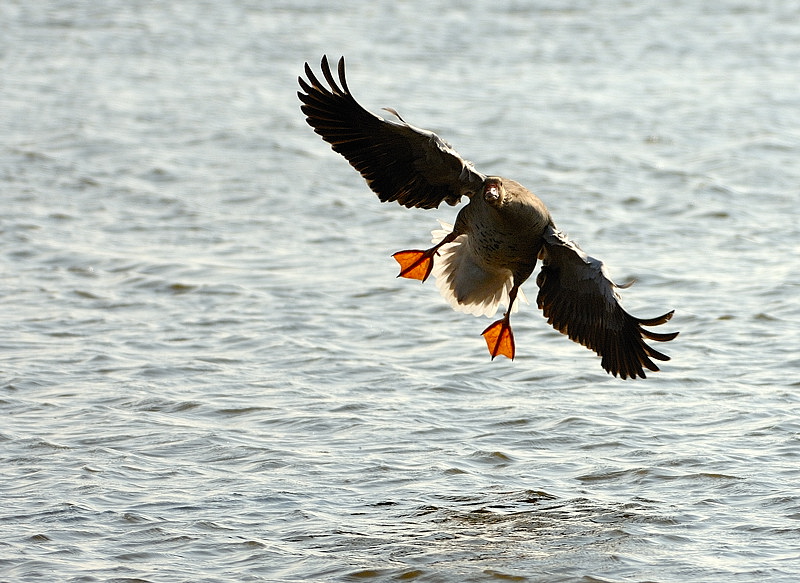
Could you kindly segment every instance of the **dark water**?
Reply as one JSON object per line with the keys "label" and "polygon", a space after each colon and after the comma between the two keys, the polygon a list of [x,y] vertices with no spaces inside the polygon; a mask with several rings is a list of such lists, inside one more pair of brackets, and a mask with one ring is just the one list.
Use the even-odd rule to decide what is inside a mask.
{"label": "dark water", "polygon": [[[7,2],[0,6],[0,288],[3,300],[0,372],[0,581],[675,581],[796,581],[800,576],[800,330],[800,163],[800,6],[790,2],[727,2],[691,2],[475,2],[466,10],[451,2]],[[479,333],[490,321],[452,312],[431,285],[396,279],[392,251],[426,244],[438,218],[451,222],[457,210],[411,211],[378,202],[359,177],[304,124],[295,94],[297,74],[325,53],[348,57],[351,90],[371,110],[393,105],[412,123],[437,131],[482,170],[524,182],[547,203],[559,227],[607,263],[617,280],[638,280],[624,295],[628,308],[645,316],[676,308],[671,328],[682,334],[665,349],[674,359],[644,382],[624,382],[604,375],[595,356],[552,331],[535,308],[525,305],[516,318],[517,360],[490,362]]]}

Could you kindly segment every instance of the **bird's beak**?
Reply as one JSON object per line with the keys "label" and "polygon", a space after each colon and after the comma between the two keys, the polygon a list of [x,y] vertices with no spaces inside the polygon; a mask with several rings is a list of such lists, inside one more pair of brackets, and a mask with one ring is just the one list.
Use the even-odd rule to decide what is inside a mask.
{"label": "bird's beak", "polygon": [[484,197],[487,202],[495,202],[500,199],[500,192],[499,188],[495,185],[490,185],[485,188],[484,193]]}

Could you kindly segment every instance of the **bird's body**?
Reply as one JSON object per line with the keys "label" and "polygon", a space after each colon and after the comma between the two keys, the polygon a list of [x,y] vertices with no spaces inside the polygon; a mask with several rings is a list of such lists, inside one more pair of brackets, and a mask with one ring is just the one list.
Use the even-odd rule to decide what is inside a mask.
{"label": "bird's body", "polygon": [[[503,188],[504,196],[490,202],[483,196],[475,196],[459,212],[452,232],[464,237],[452,244],[447,255],[439,259],[432,273],[437,279],[437,283],[447,299],[454,298],[457,302],[450,302],[456,310],[475,313],[473,306],[482,305],[508,282],[522,282],[528,278],[536,266],[537,257],[542,246],[542,235],[546,227],[552,223],[549,213],[541,200],[519,184],[509,180],[492,177]],[[493,315],[499,302],[508,305],[508,301],[491,302],[487,307],[477,312],[477,315]]]}
{"label": "bird's body", "polygon": [[503,199],[490,204],[482,197],[474,197],[460,212],[458,218],[462,218],[467,224],[464,232],[469,232],[473,241],[473,248],[486,262],[515,271],[527,268],[529,272],[534,268],[544,229],[553,222],[549,212],[541,200],[518,183],[505,179],[499,179],[506,194]]}
{"label": "bird's body", "polygon": [[459,211],[454,226],[437,233],[430,249],[402,251],[393,255],[401,267],[400,276],[425,281],[432,273],[443,296],[457,310],[478,315],[493,315],[501,303],[506,306],[506,314],[483,332],[491,355],[515,356],[515,343],[509,319],[519,297],[525,299],[519,287],[531,276],[540,258],[543,266],[536,280],[539,288],[537,303],[550,324],[573,340],[586,346],[602,356],[602,365],[609,373],[626,378],[645,377],[644,369],[659,370],[653,361],[670,359],[644,342],[644,338],[663,342],[673,339],[678,333],[655,333],[642,327],[663,324],[671,318],[672,311],[653,319],[634,318],[621,307],[614,285],[600,261],[589,256],[557,230],[548,209],[539,198],[516,181],[480,173],[445,142],[431,132],[408,125],[394,110],[388,109],[399,121],[382,119],[361,107],[350,94],[345,78],[344,59],[339,60],[338,85],[324,56],[321,69],[329,87],[320,83],[306,63],[307,80],[299,78],[304,93],[298,91],[308,123],[358,170],[383,202],[394,201],[406,207],[434,208],[443,202],[455,205],[466,195],[471,201]]}

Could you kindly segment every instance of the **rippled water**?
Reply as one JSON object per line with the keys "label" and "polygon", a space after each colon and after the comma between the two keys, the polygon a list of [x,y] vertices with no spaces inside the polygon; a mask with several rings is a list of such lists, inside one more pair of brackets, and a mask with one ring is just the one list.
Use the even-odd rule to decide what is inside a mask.
{"label": "rippled water", "polygon": [[[466,10],[451,2],[12,2],[0,6],[0,184],[0,285],[2,290],[0,579],[4,581],[688,581],[796,581],[800,575],[800,375],[800,214],[798,207],[800,136],[800,10],[796,3],[692,2],[475,2]],[[392,251],[425,244],[438,218],[451,221],[457,210],[413,211],[379,203],[355,172],[304,124],[295,93],[304,60],[316,66],[322,53],[347,55],[351,89],[368,108],[396,107],[409,122],[437,131],[482,171],[506,175],[530,187],[547,203],[559,227],[608,264],[616,279],[639,282],[623,294],[628,308],[646,317],[675,307],[671,361],[645,381],[625,382],[606,376],[594,355],[551,330],[533,306],[516,315],[517,360],[490,362],[480,333],[489,321],[452,312],[432,286],[396,279]]]}

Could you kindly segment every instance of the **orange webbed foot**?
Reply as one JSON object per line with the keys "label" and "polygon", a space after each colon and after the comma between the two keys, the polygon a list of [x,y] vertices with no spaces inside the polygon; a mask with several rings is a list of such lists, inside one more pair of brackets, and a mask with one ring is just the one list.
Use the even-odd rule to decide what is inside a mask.
{"label": "orange webbed foot", "polygon": [[416,279],[424,282],[429,276],[433,268],[433,262],[434,250],[423,251],[419,250],[407,250],[398,252],[393,254],[393,258],[399,263],[401,270],[398,276],[411,279]]}
{"label": "orange webbed foot", "polygon": [[484,330],[482,334],[486,340],[488,349],[493,360],[497,355],[503,355],[513,360],[515,353],[515,344],[513,334],[507,314],[505,317],[493,323]]}

